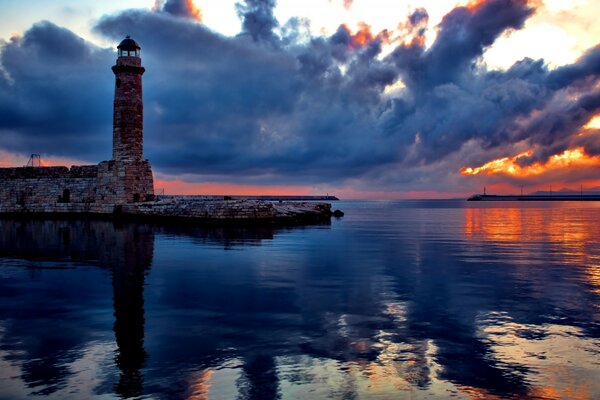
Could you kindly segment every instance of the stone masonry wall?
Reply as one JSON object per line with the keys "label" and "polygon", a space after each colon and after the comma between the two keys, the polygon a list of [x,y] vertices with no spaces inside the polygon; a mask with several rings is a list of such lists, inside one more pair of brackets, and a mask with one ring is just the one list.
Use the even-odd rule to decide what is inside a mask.
{"label": "stone masonry wall", "polygon": [[142,87],[142,76],[144,69],[141,65],[141,60],[137,57],[118,57],[116,65],[112,68],[115,75],[115,89],[113,123],[113,160],[120,161],[141,161],[143,157],[143,110]]}
{"label": "stone masonry wall", "polygon": [[64,203],[94,203],[96,194],[97,166],[91,166],[63,167],[34,167],[12,168],[0,168],[0,209],[22,208],[24,206],[32,205]]}
{"label": "stone masonry wall", "polygon": [[97,195],[97,200],[102,203],[119,204],[150,201],[154,199],[153,179],[151,167],[149,161],[125,162],[121,162],[112,160],[101,162],[98,166]]}
{"label": "stone masonry wall", "polygon": [[213,200],[191,199],[165,199],[167,200],[141,203],[130,203],[122,206],[121,212],[132,216],[177,218],[182,219],[193,219],[209,221],[214,220],[232,220],[237,221],[242,220],[261,220],[314,221],[328,219],[331,215],[331,207],[330,203],[308,202],[273,202],[257,200]]}
{"label": "stone masonry wall", "polygon": [[65,167],[38,167],[0,168],[0,212],[48,212],[52,213],[87,212],[112,213],[115,205],[133,202],[149,201],[154,199],[152,170],[149,161],[129,162],[105,161],[97,165]]}
{"label": "stone masonry wall", "polygon": [[125,204],[121,212],[132,215],[151,217],[162,217],[191,218],[209,220],[222,220],[226,219],[230,220],[247,219],[272,219],[275,217],[273,204],[269,202],[254,201],[250,200],[221,201],[195,201],[168,200],[164,201]]}

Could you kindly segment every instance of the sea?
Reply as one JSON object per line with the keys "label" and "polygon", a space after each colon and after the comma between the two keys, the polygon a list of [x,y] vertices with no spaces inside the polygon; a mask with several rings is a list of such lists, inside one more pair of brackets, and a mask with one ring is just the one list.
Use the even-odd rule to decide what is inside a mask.
{"label": "sea", "polygon": [[305,226],[210,227],[83,220],[0,220],[0,399],[539,399],[600,399],[600,202],[467,202],[463,200],[405,200],[401,201],[339,201],[332,204],[346,213],[326,224]]}

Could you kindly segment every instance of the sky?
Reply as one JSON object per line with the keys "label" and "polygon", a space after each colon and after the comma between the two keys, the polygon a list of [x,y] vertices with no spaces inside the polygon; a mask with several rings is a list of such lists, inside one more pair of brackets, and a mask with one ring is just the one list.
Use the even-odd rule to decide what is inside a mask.
{"label": "sky", "polygon": [[92,164],[110,158],[112,134],[115,46],[128,34],[142,46],[144,98],[144,153],[153,165],[156,190],[174,194],[335,194],[342,198],[402,198],[463,197],[473,193],[511,193],[600,187],[600,25],[594,20],[600,13],[600,3],[594,0],[277,0],[214,1],[202,0],[52,0],[0,0],[0,166],[24,165],[31,153],[41,154],[44,165]]}

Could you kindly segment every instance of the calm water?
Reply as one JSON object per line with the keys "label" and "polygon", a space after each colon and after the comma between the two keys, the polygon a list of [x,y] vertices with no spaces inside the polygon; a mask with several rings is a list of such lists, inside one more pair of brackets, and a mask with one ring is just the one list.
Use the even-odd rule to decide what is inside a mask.
{"label": "calm water", "polygon": [[468,203],[461,201],[336,202],[347,216],[328,225],[299,228],[207,229],[84,221],[0,221],[0,399],[41,398],[68,399],[102,398],[195,399],[379,399],[515,398],[524,399],[600,399],[600,203]]}

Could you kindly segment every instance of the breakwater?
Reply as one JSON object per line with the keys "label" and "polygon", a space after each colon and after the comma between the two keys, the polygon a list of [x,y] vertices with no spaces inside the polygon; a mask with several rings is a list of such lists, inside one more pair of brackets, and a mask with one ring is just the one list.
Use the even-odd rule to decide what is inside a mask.
{"label": "breakwater", "polygon": [[308,196],[300,195],[158,195],[155,197],[165,200],[169,199],[188,200],[221,200],[225,199],[232,200],[254,200],[277,201],[339,201],[338,197],[330,195],[312,195]]}
{"label": "breakwater", "polygon": [[301,223],[328,220],[332,215],[331,204],[319,202],[271,201],[243,199],[200,199],[160,198],[155,201],[119,204],[85,203],[60,203],[56,202],[25,204],[8,203],[0,203],[0,215],[22,217],[65,217],[78,218],[82,217],[115,218],[146,220],[159,220],[163,221],[172,220],[199,223],[211,223],[238,222],[242,223],[279,222]]}
{"label": "breakwater", "polygon": [[468,198],[467,201],[600,201],[600,195],[594,194],[595,195],[577,194],[563,194],[541,195],[485,195],[477,194]]}

